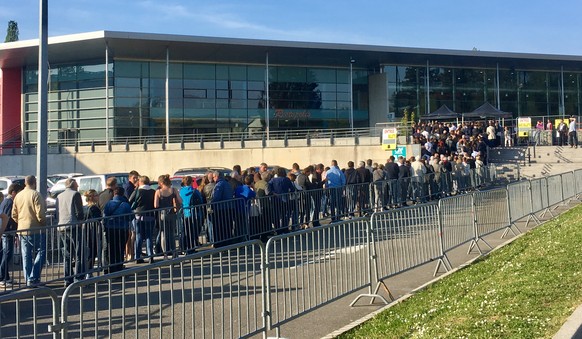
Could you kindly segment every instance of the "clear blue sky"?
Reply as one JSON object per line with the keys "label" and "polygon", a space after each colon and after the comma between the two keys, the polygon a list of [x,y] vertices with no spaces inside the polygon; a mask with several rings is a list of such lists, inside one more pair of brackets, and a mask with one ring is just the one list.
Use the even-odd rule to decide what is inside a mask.
{"label": "clear blue sky", "polygon": [[[361,44],[469,50],[474,47],[483,51],[495,51],[582,55],[582,24],[581,26],[582,0],[549,1],[535,0],[500,0],[478,1],[467,0],[413,1],[379,0],[375,1],[315,0],[274,1],[242,0],[215,1],[137,0],[49,0],[49,36],[104,30],[224,37]],[[1,0],[0,5],[0,37],[3,42],[8,21],[15,20],[19,26],[21,40],[37,38],[38,34],[38,0]]]}

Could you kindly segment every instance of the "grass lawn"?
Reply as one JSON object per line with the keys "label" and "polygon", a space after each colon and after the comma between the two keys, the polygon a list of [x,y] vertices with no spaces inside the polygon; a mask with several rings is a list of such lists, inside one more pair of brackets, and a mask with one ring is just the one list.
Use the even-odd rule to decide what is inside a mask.
{"label": "grass lawn", "polygon": [[339,338],[525,338],[551,338],[560,328],[576,307],[582,303],[582,206],[578,206],[528,233],[519,239],[468,267],[447,277],[358,327],[344,334]]}

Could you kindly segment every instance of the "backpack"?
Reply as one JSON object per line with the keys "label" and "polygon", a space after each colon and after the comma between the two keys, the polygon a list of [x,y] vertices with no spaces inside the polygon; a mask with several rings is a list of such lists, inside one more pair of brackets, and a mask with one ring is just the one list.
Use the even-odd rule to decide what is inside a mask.
{"label": "backpack", "polygon": [[194,206],[203,204],[203,201],[200,193],[195,190],[194,190],[190,199],[190,203],[189,206],[192,207]]}

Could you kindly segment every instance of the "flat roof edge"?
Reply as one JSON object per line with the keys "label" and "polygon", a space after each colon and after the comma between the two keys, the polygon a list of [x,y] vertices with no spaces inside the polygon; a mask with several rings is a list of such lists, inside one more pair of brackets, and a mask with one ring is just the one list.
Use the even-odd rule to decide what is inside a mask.
{"label": "flat roof edge", "polygon": [[[88,32],[66,35],[50,37],[48,39],[48,45],[81,41],[88,40],[101,39],[105,37],[105,31],[96,31],[92,32]],[[4,43],[0,43],[0,50],[6,50],[24,48],[37,47],[39,44],[39,39],[30,39],[28,40],[24,40],[12,42]]]}

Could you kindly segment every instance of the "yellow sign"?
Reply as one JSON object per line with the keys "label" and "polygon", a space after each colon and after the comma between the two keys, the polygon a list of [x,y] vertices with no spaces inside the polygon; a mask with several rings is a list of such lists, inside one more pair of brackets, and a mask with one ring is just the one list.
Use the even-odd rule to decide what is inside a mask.
{"label": "yellow sign", "polygon": [[528,137],[531,129],[531,118],[527,117],[523,118],[518,118],[518,136],[521,137]]}
{"label": "yellow sign", "polygon": [[395,128],[386,128],[388,129],[383,129],[382,136],[382,146],[383,150],[395,150],[397,147],[397,129]]}

